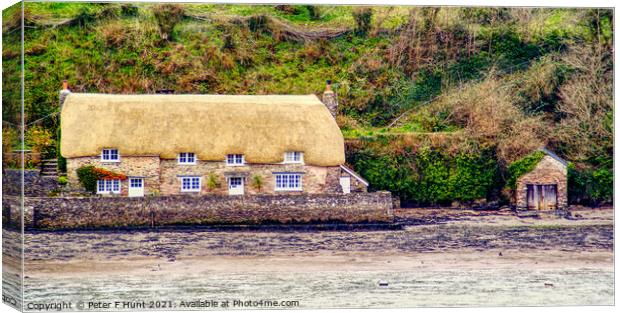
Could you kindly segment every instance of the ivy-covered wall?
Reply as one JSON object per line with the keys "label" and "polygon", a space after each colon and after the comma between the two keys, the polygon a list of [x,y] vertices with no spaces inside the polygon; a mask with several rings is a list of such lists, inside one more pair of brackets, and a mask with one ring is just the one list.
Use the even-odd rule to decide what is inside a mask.
{"label": "ivy-covered wall", "polygon": [[[449,205],[452,201],[467,202],[482,199],[507,204],[514,196],[518,178],[533,170],[545,155],[543,151],[536,151],[507,165],[502,165],[492,148],[467,148],[468,146],[445,140],[439,144],[430,140],[417,138],[413,140],[386,136],[378,136],[346,141],[347,162],[370,183],[369,190],[387,190],[400,197],[403,206]],[[568,171],[568,204],[598,205],[613,202],[613,169],[609,166],[602,166],[596,169],[578,168],[569,162]]]}
{"label": "ivy-covered wall", "polygon": [[397,153],[383,151],[372,145],[347,149],[347,162],[354,166],[355,170],[370,182],[370,190],[388,190],[400,197],[402,206],[416,205],[450,205],[453,201],[466,202],[482,199],[497,199],[502,185],[502,181],[498,165],[492,150],[486,150],[476,153],[461,151],[451,154],[445,150],[429,146],[421,146],[415,151],[408,149]]}

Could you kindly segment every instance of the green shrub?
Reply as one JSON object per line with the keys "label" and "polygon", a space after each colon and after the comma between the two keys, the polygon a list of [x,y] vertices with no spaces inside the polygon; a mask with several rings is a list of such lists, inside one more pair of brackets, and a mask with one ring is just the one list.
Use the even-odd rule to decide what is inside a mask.
{"label": "green shrub", "polygon": [[277,5],[273,7],[277,10],[285,14],[289,14],[293,15],[298,14],[300,10],[298,6],[290,5]]}
{"label": "green shrub", "polygon": [[221,50],[224,51],[234,51],[236,47],[237,46],[233,37],[232,34],[225,34],[223,38],[223,42]]}
{"label": "green shrub", "polygon": [[479,7],[471,7],[469,8],[461,8],[461,16],[466,20],[475,23],[485,24],[487,25],[493,23],[502,22],[510,19],[510,8]]}
{"label": "green shrub", "polygon": [[56,150],[55,148],[56,153],[56,157],[58,161],[57,163],[58,165],[58,169],[61,173],[65,173],[67,172],[67,168],[66,159],[61,155],[60,146],[61,131],[60,126],[57,130],[56,143]]}
{"label": "green shrub", "polygon": [[501,70],[503,69],[509,72],[513,72],[518,70],[527,68],[529,62],[540,56],[543,51],[537,46],[531,43],[524,41],[516,29],[511,25],[503,25],[491,30],[487,33],[482,33],[489,54],[497,61],[498,69]]}
{"label": "green shrub", "polygon": [[356,8],[352,13],[356,24],[355,31],[356,34],[361,36],[365,35],[370,31],[372,18],[373,13],[372,8],[366,7]]}
{"label": "green shrub", "polygon": [[535,167],[545,155],[545,153],[541,151],[536,151],[510,164],[507,169],[508,175],[507,182],[507,186],[512,189],[516,189],[516,183],[518,178],[526,173],[532,171]]}
{"label": "green shrub", "polygon": [[95,194],[97,186],[97,181],[101,178],[100,174],[96,172],[95,166],[91,165],[80,166],[77,170],[78,179],[81,184],[84,188],[86,190]]}
{"label": "green shrub", "polygon": [[268,18],[264,15],[254,15],[250,17],[249,17],[247,21],[248,28],[253,32],[256,33],[262,32],[266,33],[270,31],[269,27]]}
{"label": "green shrub", "polygon": [[591,195],[592,199],[598,203],[611,203],[613,199],[613,170],[608,168],[599,168],[594,170],[592,174],[592,190]]}
{"label": "green shrub", "polygon": [[128,4],[126,3],[121,5],[121,13],[123,16],[132,17],[138,16],[139,11],[138,7],[132,4]]}
{"label": "green shrub", "polygon": [[213,190],[220,187],[221,184],[220,183],[219,177],[217,174],[213,173],[209,173],[207,179],[207,184],[206,184],[209,190]]}
{"label": "green shrub", "polygon": [[154,7],[153,12],[156,20],[159,27],[161,39],[167,41],[172,39],[174,28],[182,19],[184,16],[184,9],[182,6],[175,4],[163,4]]}
{"label": "green shrub", "polygon": [[405,96],[407,100],[412,101],[418,101],[418,102],[430,100],[440,94],[442,87],[442,73],[439,71],[433,71],[423,70],[417,74],[415,81],[413,81],[409,88],[405,90]]}
{"label": "green shrub", "polygon": [[312,5],[307,5],[305,6],[308,11],[309,16],[311,20],[319,20],[321,17],[320,9],[318,6]]}
{"label": "green shrub", "polygon": [[25,135],[25,142],[26,146],[30,148],[33,152],[38,153],[42,153],[44,157],[48,150],[53,149],[55,142],[53,137],[52,132],[47,129],[40,126],[34,126],[27,128]]}
{"label": "green shrub", "polygon": [[17,130],[7,125],[3,125],[2,130],[2,145],[3,153],[10,153],[15,147],[19,145],[19,134]]}
{"label": "green shrub", "polygon": [[251,182],[253,189],[254,187],[257,191],[261,191],[262,187],[263,187],[264,183],[262,176],[258,175],[254,175],[252,178]]}
{"label": "green shrub", "polygon": [[603,203],[612,203],[613,199],[613,169],[606,167],[600,167],[595,169],[587,168],[579,170],[571,163],[568,168],[568,191],[569,203],[573,204],[596,205]]}
{"label": "green shrub", "polygon": [[450,81],[457,82],[460,84],[467,81],[474,80],[482,78],[486,74],[487,74],[492,62],[488,55],[485,51],[482,51],[468,58],[463,58],[448,66],[448,72]]}
{"label": "green shrub", "polygon": [[63,186],[67,185],[68,181],[67,177],[65,176],[59,176],[58,179],[58,183],[62,186]]}

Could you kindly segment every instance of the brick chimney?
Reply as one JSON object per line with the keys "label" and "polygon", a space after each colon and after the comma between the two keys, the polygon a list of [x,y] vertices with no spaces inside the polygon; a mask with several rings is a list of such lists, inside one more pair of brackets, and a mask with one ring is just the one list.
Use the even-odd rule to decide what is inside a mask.
{"label": "brick chimney", "polygon": [[338,104],[336,96],[331,87],[331,80],[327,80],[326,83],[326,87],[322,97],[322,101],[328,109],[334,118],[337,116],[338,108]]}
{"label": "brick chimney", "polygon": [[69,89],[67,80],[63,80],[62,89],[59,93],[59,104],[61,110],[66,98],[71,92]]}

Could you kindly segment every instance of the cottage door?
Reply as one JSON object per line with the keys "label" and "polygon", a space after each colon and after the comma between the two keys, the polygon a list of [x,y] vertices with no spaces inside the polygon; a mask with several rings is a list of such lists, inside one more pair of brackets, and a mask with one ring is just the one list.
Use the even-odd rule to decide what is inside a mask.
{"label": "cottage door", "polygon": [[345,194],[347,194],[351,192],[351,184],[350,177],[340,177],[340,184],[342,188],[342,192]]}
{"label": "cottage door", "polygon": [[542,188],[542,196],[543,200],[541,209],[546,210],[556,209],[557,199],[557,185],[543,185]]}
{"label": "cottage door", "polygon": [[130,197],[143,197],[144,195],[144,179],[142,178],[130,178],[129,180],[128,195]]}
{"label": "cottage door", "polygon": [[538,199],[538,195],[536,192],[536,185],[527,184],[527,206],[528,210],[535,210],[537,209]]}
{"label": "cottage door", "polygon": [[228,181],[229,191],[229,195],[243,195],[244,193],[244,181],[243,177],[230,177]]}
{"label": "cottage door", "polygon": [[557,185],[527,185],[527,206],[529,210],[548,210],[556,208],[557,200]]}

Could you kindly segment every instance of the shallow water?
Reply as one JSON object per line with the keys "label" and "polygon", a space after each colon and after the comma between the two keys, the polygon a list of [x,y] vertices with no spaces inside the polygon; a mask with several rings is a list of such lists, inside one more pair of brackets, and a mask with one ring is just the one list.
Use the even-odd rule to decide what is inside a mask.
{"label": "shallow water", "polygon": [[[116,275],[100,278],[26,279],[25,303],[61,301],[83,302],[94,301],[137,301],[170,300],[174,309],[192,309],[180,306],[182,301],[213,300],[219,303],[226,300],[250,300],[299,301],[298,308],[352,308],[488,306],[550,306],[579,305],[613,305],[613,270],[583,268],[566,270],[558,269],[531,270],[527,269],[497,269],[378,272],[374,271],[362,272],[262,273],[258,274],[213,272],[205,271],[192,275],[172,275],[155,272],[149,275],[137,276]],[[385,282],[388,286],[380,286],[379,282]]]}

